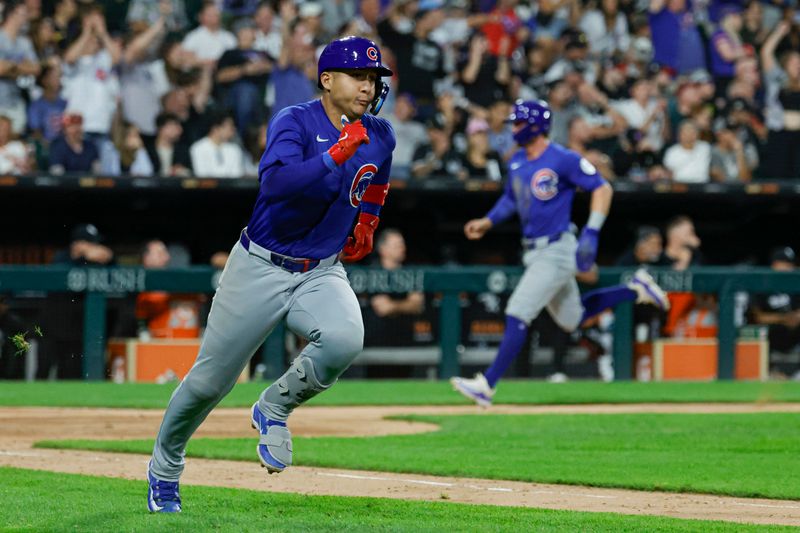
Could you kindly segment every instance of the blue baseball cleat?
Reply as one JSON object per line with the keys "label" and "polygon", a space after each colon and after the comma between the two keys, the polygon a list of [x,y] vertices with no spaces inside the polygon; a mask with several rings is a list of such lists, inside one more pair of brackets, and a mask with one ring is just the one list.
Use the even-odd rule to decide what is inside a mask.
{"label": "blue baseball cleat", "polygon": [[477,373],[474,378],[470,379],[471,378],[454,377],[449,380],[455,390],[474,402],[480,406],[485,408],[491,406],[495,390],[490,387],[482,373]]}
{"label": "blue baseball cleat", "polygon": [[269,474],[282,472],[288,466],[292,465],[292,446],[291,435],[285,422],[270,420],[263,415],[258,407],[258,401],[253,406],[252,410],[251,425],[260,432],[261,436],[257,447],[257,451],[262,467],[266,468]]}
{"label": "blue baseball cleat", "polygon": [[148,496],[148,508],[150,512],[173,513],[177,513],[181,512],[181,499],[179,493],[179,483],[160,480],[154,477],[148,467],[148,479],[149,483]]}

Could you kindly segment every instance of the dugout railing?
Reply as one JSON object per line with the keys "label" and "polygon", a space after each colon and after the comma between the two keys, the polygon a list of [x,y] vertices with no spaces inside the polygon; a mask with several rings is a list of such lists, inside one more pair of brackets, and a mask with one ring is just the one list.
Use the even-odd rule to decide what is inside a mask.
{"label": "dugout railing", "polygon": [[[210,293],[215,289],[220,271],[205,267],[169,270],[149,270],[138,268],[93,268],[54,266],[0,266],[0,292],[14,295],[30,291],[84,293],[83,378],[89,380],[105,379],[106,319],[106,299],[108,295],[158,290],[185,293]],[[513,289],[523,270],[519,267],[459,266],[411,268],[389,271],[374,268],[348,267],[350,282],[357,293],[381,293],[422,291],[441,294],[438,375],[443,379],[460,374],[459,352],[461,321],[460,293],[505,293]],[[728,268],[706,267],[679,272],[670,270],[652,270],[653,275],[667,292],[716,293],[718,300],[718,379],[727,380],[734,378],[734,356],[737,333],[735,322],[735,295],[740,292],[752,293],[800,293],[800,272],[777,272],[764,268]],[[633,359],[633,306],[629,303],[618,306],[615,311],[613,356],[616,380],[631,380]],[[284,328],[279,326],[264,343],[263,362],[266,366],[265,376],[275,377],[284,369]],[[634,270],[623,268],[602,268],[597,286],[607,286],[626,281],[633,275]]]}

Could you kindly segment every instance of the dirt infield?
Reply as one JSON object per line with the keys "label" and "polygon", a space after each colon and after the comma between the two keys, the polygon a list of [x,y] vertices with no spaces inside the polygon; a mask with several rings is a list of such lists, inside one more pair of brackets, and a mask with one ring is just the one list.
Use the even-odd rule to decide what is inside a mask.
{"label": "dirt infield", "polygon": [[[466,503],[667,516],[683,518],[800,526],[800,502],[638,491],[504,481],[301,467],[292,467],[279,476],[266,476],[257,463],[196,459],[190,459],[182,481],[187,484],[232,487],[266,491],[426,500],[446,500]],[[45,470],[143,480],[148,457],[139,455],[63,450],[32,449],[32,444],[38,440],[79,438],[110,439],[153,438],[161,420],[162,410],[45,408],[0,408],[0,465]],[[436,425],[386,420],[385,416],[405,414],[485,414],[612,413],[703,413],[800,412],[800,404],[636,404],[632,405],[536,406],[497,406],[486,412],[469,406],[445,407],[305,407],[297,410],[289,423],[293,433],[299,436],[356,436],[416,433],[435,430]],[[197,437],[253,437],[247,409],[217,409],[199,429]]]}

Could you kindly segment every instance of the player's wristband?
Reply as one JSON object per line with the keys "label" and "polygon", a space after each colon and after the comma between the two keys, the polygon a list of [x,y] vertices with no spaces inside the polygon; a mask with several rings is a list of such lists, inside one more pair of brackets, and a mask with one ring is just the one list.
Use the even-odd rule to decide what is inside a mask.
{"label": "player's wristband", "polygon": [[599,212],[591,211],[586,227],[594,230],[599,232],[603,225],[606,219],[606,215]]}
{"label": "player's wristband", "polygon": [[338,166],[331,155],[327,151],[322,154],[322,158],[323,162],[328,169],[332,171],[334,171]]}

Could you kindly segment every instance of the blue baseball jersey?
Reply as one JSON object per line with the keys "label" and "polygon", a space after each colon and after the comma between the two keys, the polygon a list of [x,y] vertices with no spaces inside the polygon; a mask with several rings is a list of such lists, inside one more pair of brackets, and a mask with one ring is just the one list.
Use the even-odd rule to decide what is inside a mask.
{"label": "blue baseball jersey", "polygon": [[388,184],[392,152],[395,146],[395,135],[388,121],[366,113],[361,119],[371,143],[361,145],[353,156],[339,167],[322,157],[339,138],[340,132],[329,120],[319,99],[283,109],[269,122],[266,148],[259,165],[259,192],[247,231],[249,238],[266,249],[295,258],[323,259],[341,251],[360,208],[376,215],[381,207],[361,201],[367,186]]}
{"label": "blue baseball jersey", "polygon": [[528,239],[555,235],[569,230],[573,197],[577,188],[592,191],[606,182],[592,164],[575,152],[552,142],[537,159],[529,160],[524,149],[518,150],[511,158],[508,165],[508,178],[503,194],[487,215],[495,225],[507,220],[516,212],[519,216],[522,227],[523,236]]}

